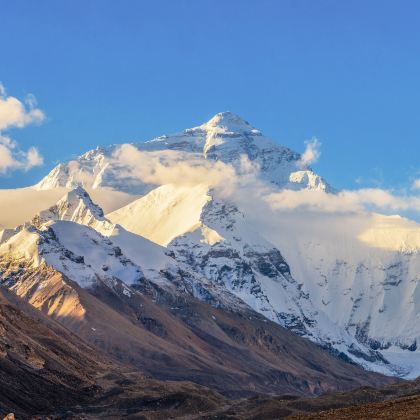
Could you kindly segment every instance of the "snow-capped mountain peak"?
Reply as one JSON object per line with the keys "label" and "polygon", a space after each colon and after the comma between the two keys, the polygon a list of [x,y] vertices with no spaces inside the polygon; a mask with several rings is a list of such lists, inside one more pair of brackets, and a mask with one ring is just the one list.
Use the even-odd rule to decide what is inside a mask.
{"label": "snow-capped mountain peak", "polygon": [[227,133],[251,133],[255,135],[261,134],[261,132],[253,127],[246,121],[239,116],[231,112],[220,112],[213,117],[207,122],[198,127],[197,128],[211,132],[211,131],[215,131]]}
{"label": "snow-capped mountain peak", "polygon": [[104,220],[104,214],[101,208],[95,204],[94,204],[89,195],[81,186],[78,186],[67,193],[53,206],[46,210],[41,212],[35,219],[36,219],[37,224],[44,223],[50,220],[62,220],[75,222],[81,224],[90,225],[95,221]]}
{"label": "snow-capped mountain peak", "polygon": [[0,262],[11,260],[18,261],[24,266],[35,268],[45,263],[64,274],[83,287],[88,287],[94,284],[98,279],[107,280],[117,278],[128,284],[134,284],[139,282],[144,278],[142,269],[121,253],[121,249],[108,239],[93,229],[70,221],[51,221],[37,228],[29,225],[24,226],[5,242],[0,245]]}
{"label": "snow-capped mountain peak", "polygon": [[[129,232],[119,225],[113,223],[105,217],[102,208],[95,204],[87,193],[82,187],[78,186],[66,194],[53,206],[46,210],[41,212],[32,220],[32,224],[38,228],[48,225],[52,222],[67,221],[82,225],[88,226],[96,231],[102,236],[110,239],[115,246],[122,250],[123,254],[136,264],[146,269],[158,270],[165,266],[170,259],[166,256],[163,248],[147,239]],[[0,231],[0,243],[4,242],[12,235],[23,228],[23,225],[15,230],[11,230],[3,234],[4,240]]]}
{"label": "snow-capped mountain peak", "polygon": [[[265,136],[248,122],[232,112],[222,112],[217,114],[206,123],[171,135],[163,135],[148,141],[128,145],[140,151],[144,160],[148,155],[152,159],[160,158],[164,160],[169,156],[173,156],[179,162],[195,165],[198,159],[214,162],[219,161],[231,166],[240,174],[243,166],[244,159],[249,161],[259,172],[259,177],[264,181],[279,188],[300,189],[313,189],[331,192],[335,191],[325,181],[303,162],[300,154]],[[104,187],[138,195],[145,195],[157,186],[138,177],[128,175],[125,162],[121,162],[118,151],[128,144],[93,149],[75,160],[59,165],[34,187],[39,190],[47,190],[58,187],[73,188],[80,185],[86,188],[98,189]]]}

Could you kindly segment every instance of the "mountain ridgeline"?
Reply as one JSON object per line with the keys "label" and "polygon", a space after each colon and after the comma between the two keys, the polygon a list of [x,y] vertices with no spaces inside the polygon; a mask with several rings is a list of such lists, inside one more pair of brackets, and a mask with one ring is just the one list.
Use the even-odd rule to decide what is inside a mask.
{"label": "mountain ridgeline", "polygon": [[[93,404],[114,383],[104,372],[111,372],[126,385],[120,385],[122,395],[130,394],[128,372],[138,371],[137,380],[148,386],[154,381],[178,381],[178,386],[200,396],[203,386],[212,390],[205,403],[214,408],[225,398],[247,397],[255,394],[313,396],[328,391],[346,391],[362,386],[381,386],[395,381],[394,377],[415,378],[420,372],[420,325],[416,322],[420,309],[419,277],[420,255],[413,234],[420,227],[403,218],[355,212],[329,219],[317,214],[295,212],[284,193],[321,198],[338,195],[336,190],[310,168],[301,155],[271,140],[235,114],[226,111],[197,127],[142,143],[98,147],[75,160],[60,164],[30,190],[41,191],[63,188],[68,190],[60,200],[20,225],[0,231],[0,280],[3,305],[10,305],[16,315],[11,318],[0,312],[0,363],[18,373],[19,381],[11,385],[3,406],[19,412],[26,416],[28,410],[55,411],[40,398],[32,407],[19,391],[26,379],[36,374],[41,387],[49,391],[50,379],[71,390],[65,403],[72,408],[77,397],[76,383],[89,390],[85,404]],[[90,198],[91,193],[123,192],[126,202],[107,214]],[[29,332],[34,318],[39,317],[41,323],[35,339]],[[63,340],[78,348],[81,356],[64,351]],[[282,211],[269,206],[274,197],[282,198]],[[380,239],[394,232],[399,234],[384,247]],[[15,342],[9,342],[11,330],[20,331]],[[50,355],[48,341],[60,347]],[[53,374],[75,370],[62,378]],[[102,359],[91,358],[96,350]]]}

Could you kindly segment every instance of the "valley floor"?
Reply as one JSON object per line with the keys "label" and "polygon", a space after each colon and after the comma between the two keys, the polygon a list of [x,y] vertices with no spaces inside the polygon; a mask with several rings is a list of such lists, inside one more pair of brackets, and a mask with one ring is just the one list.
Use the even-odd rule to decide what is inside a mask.
{"label": "valley floor", "polygon": [[298,420],[314,419],[335,419],[339,420],[356,419],[364,420],[377,419],[386,419],[390,420],[399,419],[416,420],[419,418],[420,408],[420,396],[414,396],[401,398],[394,400],[377,403],[368,404],[340,409],[317,412],[310,415],[302,415],[292,416],[291,418]]}
{"label": "valley floor", "polygon": [[[152,420],[178,419],[189,420],[197,419],[210,420],[271,420],[287,418],[292,420],[321,419],[411,419],[418,419],[420,410],[420,396],[418,392],[419,383],[412,382],[401,385],[380,390],[369,388],[363,388],[347,393],[330,393],[314,398],[301,398],[293,396],[284,396],[271,398],[259,397],[237,400],[229,400],[220,395],[205,388],[189,383],[162,381],[139,377],[137,373],[110,373],[97,378],[102,391],[83,406],[76,406],[42,416],[26,417],[37,419],[118,419],[122,418]],[[401,393],[408,393],[404,396],[395,397]],[[17,418],[27,418],[23,415]],[[414,391],[416,395],[409,395]]]}

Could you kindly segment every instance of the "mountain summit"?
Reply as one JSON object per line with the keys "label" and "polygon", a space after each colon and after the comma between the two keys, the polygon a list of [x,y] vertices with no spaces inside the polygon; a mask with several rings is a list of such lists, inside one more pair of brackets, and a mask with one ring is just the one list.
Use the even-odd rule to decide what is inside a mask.
{"label": "mountain summit", "polygon": [[229,132],[246,133],[261,134],[260,131],[251,126],[249,123],[236,114],[228,111],[218,113],[207,122],[198,127],[207,130],[211,130],[218,129],[222,131]]}
{"label": "mountain summit", "polygon": [[47,190],[58,187],[74,188],[79,185],[93,189],[106,187],[132,194],[144,195],[159,185],[148,183],[138,177],[128,178],[125,163],[119,160],[119,150],[124,147],[131,146],[144,153],[151,152],[167,156],[176,154],[176,160],[186,165],[196,165],[198,157],[208,161],[219,161],[232,166],[240,174],[244,159],[252,163],[262,181],[283,188],[295,190],[306,189],[332,192],[333,190],[325,181],[303,162],[300,154],[266,137],[249,123],[232,112],[221,112],[202,125],[184,130],[171,135],[163,135],[142,143],[114,145],[107,148],[97,148],[86,153],[75,160],[56,166],[35,188],[39,190]]}
{"label": "mountain summit", "polygon": [[89,225],[95,221],[102,220],[104,215],[102,210],[100,207],[93,203],[89,195],[80,185],[67,193],[53,206],[47,210],[42,211],[38,216],[38,222],[46,223],[49,220],[62,220],[75,222],[81,224]]}

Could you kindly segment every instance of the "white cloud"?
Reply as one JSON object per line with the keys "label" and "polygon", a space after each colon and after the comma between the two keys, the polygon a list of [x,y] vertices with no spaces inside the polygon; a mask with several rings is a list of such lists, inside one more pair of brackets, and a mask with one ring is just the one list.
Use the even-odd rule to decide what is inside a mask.
{"label": "white cloud", "polygon": [[5,88],[1,83],[0,85],[0,131],[15,127],[22,128],[29,124],[42,122],[45,118],[43,111],[36,107],[37,104],[34,95],[28,95],[23,102],[12,96],[7,96]]}
{"label": "white cloud", "polygon": [[32,146],[26,151],[21,150],[16,142],[7,135],[2,135],[1,132],[11,128],[22,128],[32,123],[41,123],[45,118],[45,114],[37,106],[36,98],[32,94],[27,95],[23,102],[12,96],[7,96],[6,90],[3,84],[0,83],[0,174],[4,174],[11,170],[28,170],[32,168],[43,164],[43,158],[36,147]]}
{"label": "white cloud", "polygon": [[321,148],[321,142],[316,138],[314,137],[310,140],[305,141],[306,148],[304,152],[301,157],[300,164],[303,167],[313,164],[317,162],[321,155],[320,146]]}
{"label": "white cloud", "polygon": [[36,147],[32,146],[32,148],[31,146],[26,154],[26,158],[27,162],[26,168],[29,169],[33,167],[39,166],[43,165],[44,161],[43,158]]}
{"label": "white cloud", "polygon": [[27,152],[20,150],[16,142],[15,142],[9,137],[0,135],[0,174],[4,174],[10,170],[17,170],[17,169],[26,171],[32,168],[43,164],[43,158],[36,147],[30,147]]}
{"label": "white cloud", "polygon": [[396,194],[391,191],[375,188],[369,189],[362,189],[350,191],[342,191],[336,194],[330,194],[318,191],[304,190],[297,191],[285,190],[278,192],[272,192],[264,197],[265,201],[275,210],[291,210],[296,211],[301,210],[306,211],[330,213],[344,213],[374,211],[393,212],[416,211],[420,211],[420,196],[412,195],[400,195]]}
{"label": "white cloud", "polygon": [[[275,212],[282,211],[306,212],[332,214],[364,213],[373,211],[384,212],[399,212],[420,211],[420,196],[404,194],[379,188],[367,188],[355,190],[345,190],[333,195],[322,191],[306,190],[279,190],[275,187],[263,182],[259,177],[260,168],[249,160],[245,155],[241,157],[240,166],[236,171],[231,165],[218,161],[204,161],[200,155],[169,150],[156,152],[141,151],[131,145],[121,145],[113,155],[113,163],[121,175],[121,171],[125,171],[124,175],[128,178],[140,180],[145,183],[157,185],[169,184],[186,185],[206,184],[216,193],[232,199],[242,206],[247,207],[258,207],[261,212],[261,206],[267,206]],[[312,156],[318,155],[319,142],[315,140],[308,144],[307,150],[312,150]],[[309,160],[309,151],[307,156]]]}
{"label": "white cloud", "polygon": [[4,144],[0,144],[0,173],[4,173],[9,169],[14,167],[15,161],[12,155],[12,153],[10,149],[6,146]]}
{"label": "white cloud", "polygon": [[233,167],[220,161],[212,161],[204,160],[201,155],[169,150],[156,152],[142,151],[131,145],[126,144],[119,147],[113,155],[113,159],[120,174],[124,171],[124,175],[130,178],[138,179],[147,184],[161,185],[165,184],[188,185],[206,184],[211,188],[219,187],[225,191],[233,189],[236,178],[236,174]]}

